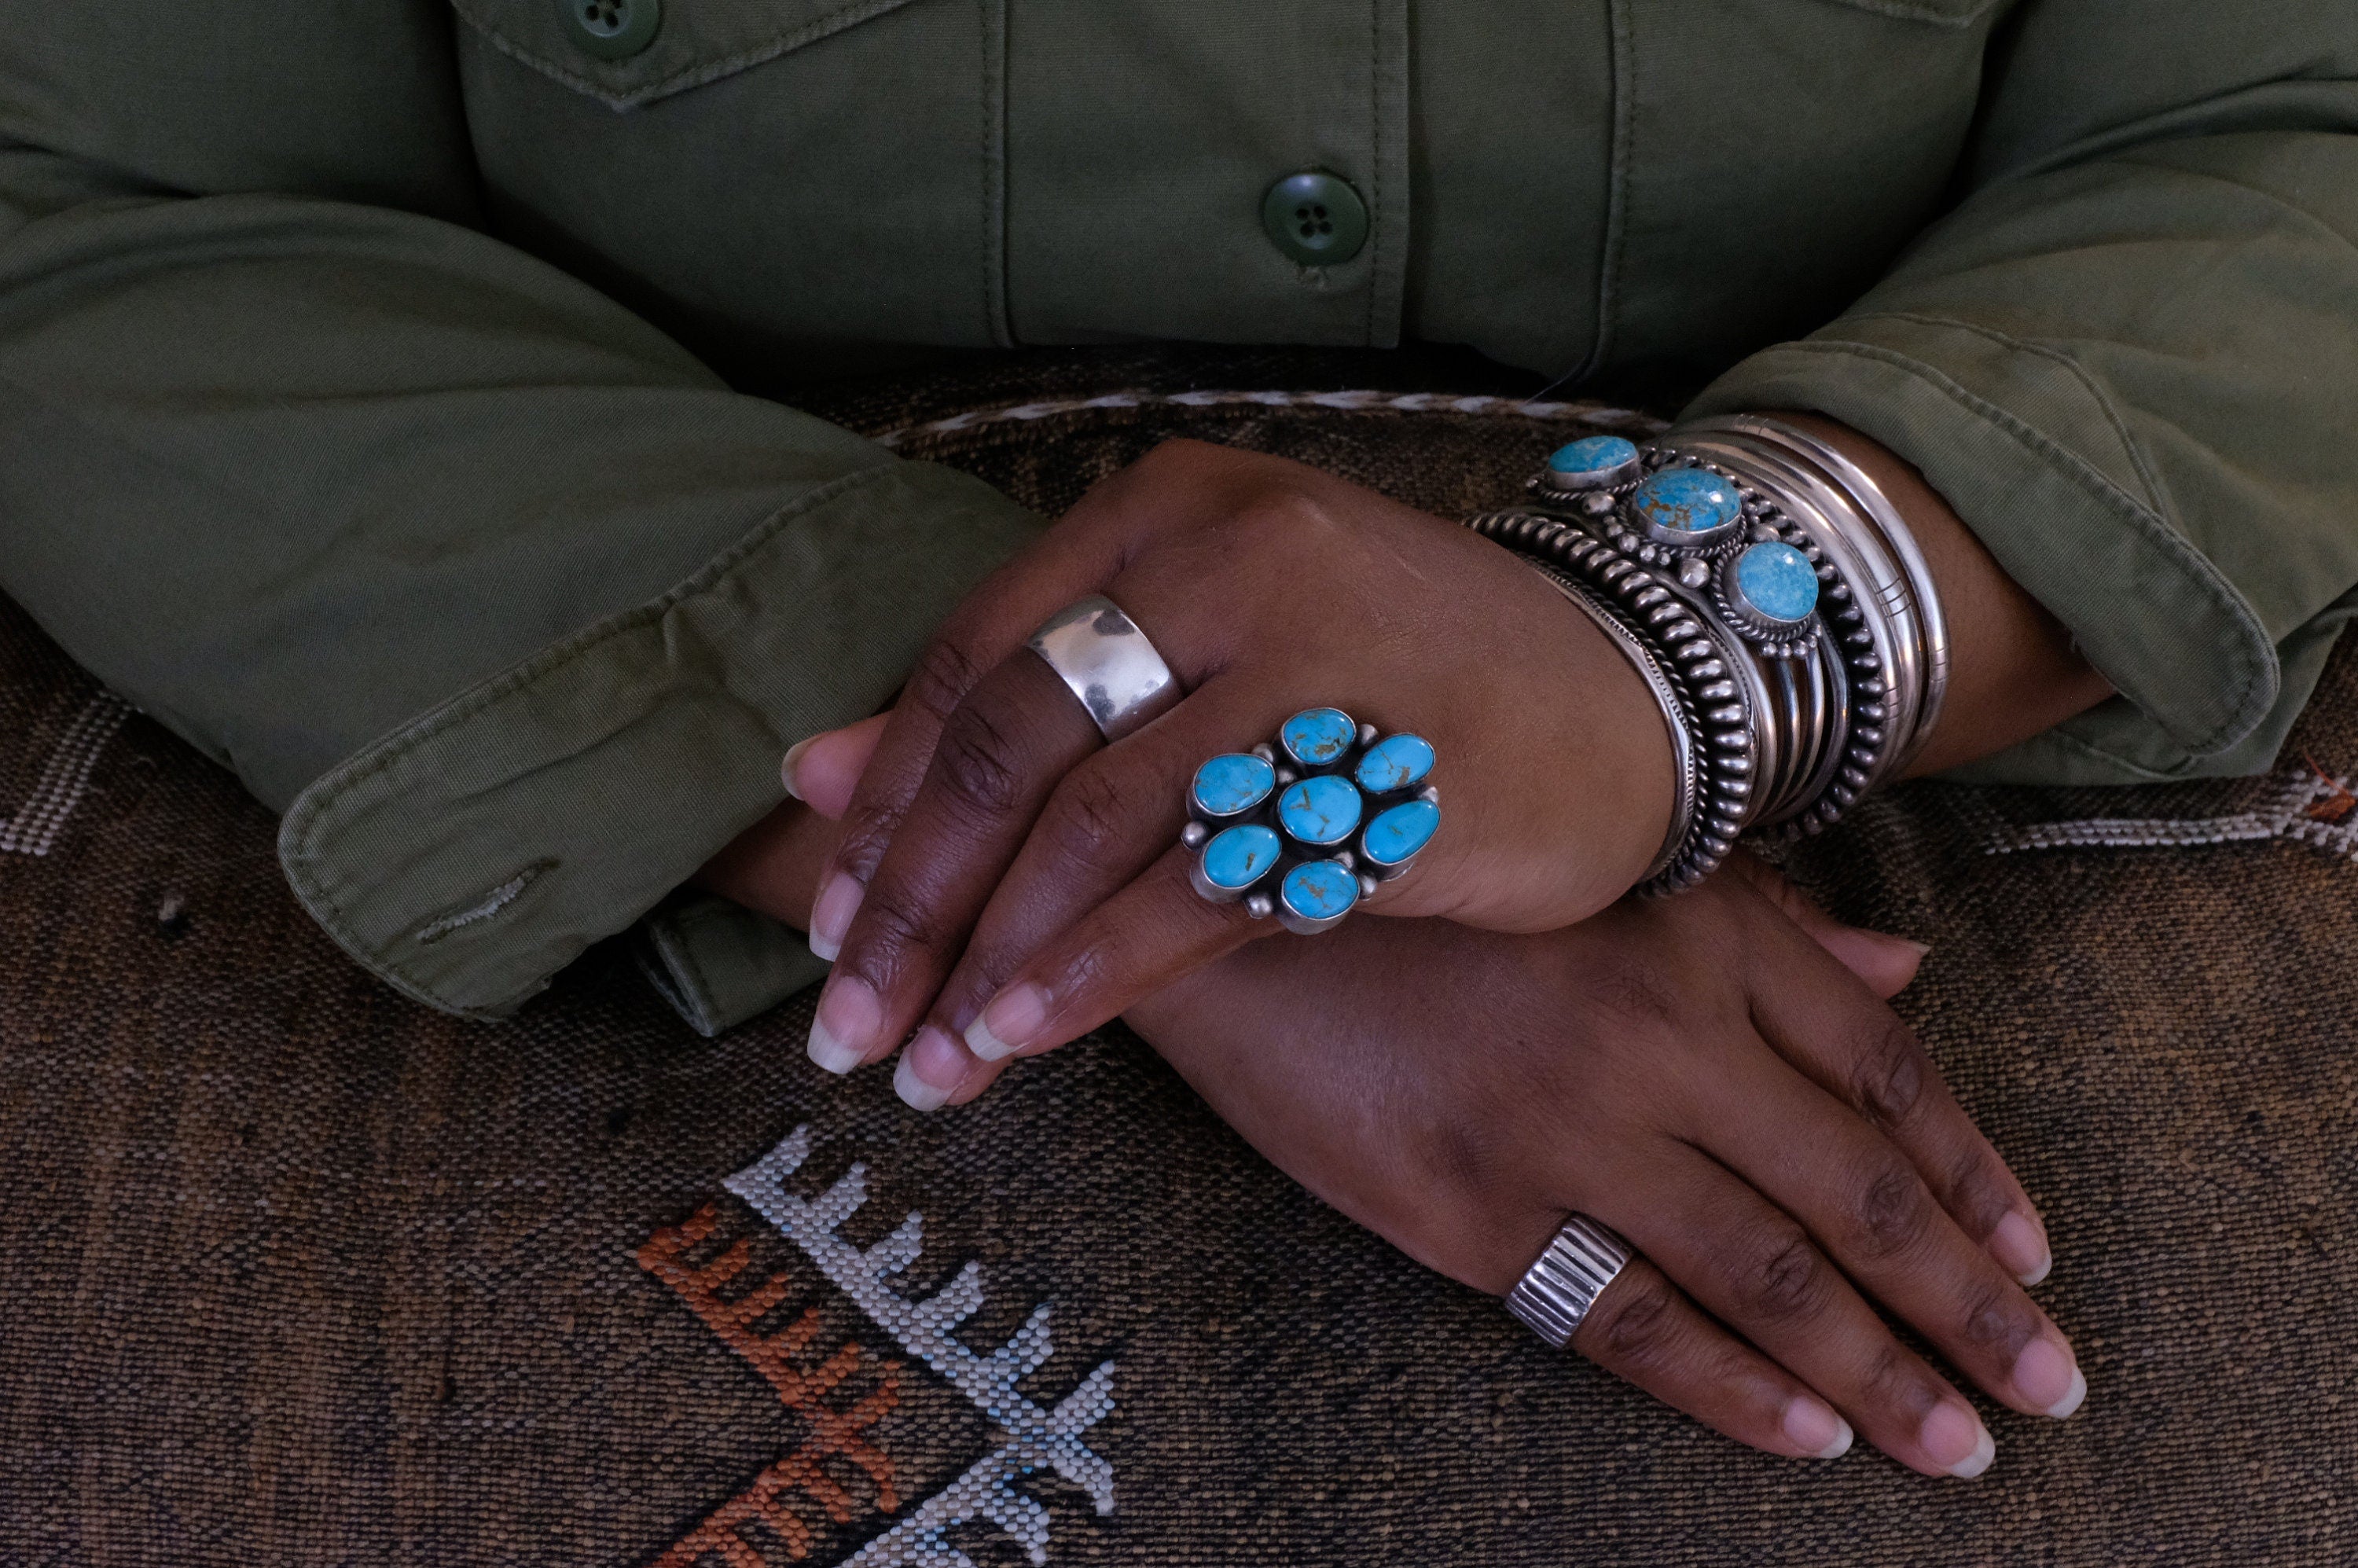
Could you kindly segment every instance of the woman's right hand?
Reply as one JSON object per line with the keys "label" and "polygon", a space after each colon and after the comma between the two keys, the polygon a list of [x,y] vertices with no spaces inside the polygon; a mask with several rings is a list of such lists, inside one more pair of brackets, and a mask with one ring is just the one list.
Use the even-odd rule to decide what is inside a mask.
{"label": "woman's right hand", "polygon": [[1952,1096],[1915,1037],[1864,983],[1778,907],[1773,879],[1724,875],[1679,899],[1624,903],[1570,930],[1507,936],[1438,920],[1356,920],[1314,940],[1252,943],[1133,1009],[1128,1019],[1259,1150],[1320,1196],[1438,1271],[1497,1295],[1508,1292],[1572,1211],[1612,1226],[1639,1254],[1601,1296],[1572,1343],[1597,1363],[1736,1440],[1781,1455],[1833,1457],[1853,1433],[1928,1476],[1978,1476],[1995,1455],[1991,1435],[1957,1389],[1896,1337],[1876,1309],[1912,1325],[1968,1380],[2016,1411],[2065,1417],[2086,1391],[2069,1342],[2021,1288],[2049,1268],[2046,1232],[2024,1190]]}

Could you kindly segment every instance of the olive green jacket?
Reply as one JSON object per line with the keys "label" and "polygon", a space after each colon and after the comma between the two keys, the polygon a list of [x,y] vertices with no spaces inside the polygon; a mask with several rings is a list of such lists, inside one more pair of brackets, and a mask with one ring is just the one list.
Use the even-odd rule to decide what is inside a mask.
{"label": "olive green jacket", "polygon": [[[2122,782],[2263,768],[2358,599],[2358,6],[2350,0],[0,0],[0,584],[97,675],[286,809],[281,856],[301,901],[362,963],[422,1001],[485,1017],[514,1010],[591,941],[630,927],[777,798],[776,759],[789,741],[878,708],[939,615],[1040,523],[990,490],[737,389],[872,363],[896,348],[1171,339],[1346,345],[1455,341],[1540,373],[1720,374],[1696,407],[1822,409],[1912,458],[2017,579],[2060,613],[2123,698],[1991,764],[1984,776]],[[709,901],[668,908],[652,932],[683,1007],[708,1030],[755,1011],[813,972],[785,931]],[[1271,181],[1313,168],[1347,180],[1368,218],[1357,251],[1300,265],[1263,223]]]}

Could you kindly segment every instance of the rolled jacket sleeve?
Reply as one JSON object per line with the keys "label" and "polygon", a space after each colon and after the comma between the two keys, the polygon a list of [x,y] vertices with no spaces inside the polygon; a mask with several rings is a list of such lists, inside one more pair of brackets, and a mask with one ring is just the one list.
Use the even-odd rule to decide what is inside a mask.
{"label": "rolled jacket sleeve", "polygon": [[[2,103],[17,145],[0,150],[0,585],[96,675],[284,808],[279,853],[297,896],[352,956],[414,999],[476,1017],[510,1012],[584,948],[660,905],[716,850],[781,800],[777,759],[791,741],[876,709],[957,595],[1031,535],[1037,519],[984,485],[728,386],[665,336],[572,277],[427,208],[464,216],[466,178],[446,146],[375,182],[404,207],[276,159],[299,133],[188,168],[124,143],[117,117],[77,118],[93,99],[27,77]],[[708,957],[733,977],[698,1001],[714,1027],[809,976],[775,925],[736,920],[672,920],[655,942],[678,975]],[[267,105],[302,98],[307,70],[354,72],[351,15],[310,20],[289,11]],[[396,80],[387,141],[464,140],[407,125],[434,95]],[[323,124],[363,121],[370,90],[338,78],[320,90]],[[138,69],[86,38],[50,62],[52,74],[106,58],[118,91]],[[157,68],[200,115],[202,73]],[[421,49],[449,24],[439,15],[400,35]]]}
{"label": "rolled jacket sleeve", "polygon": [[1849,313],[1810,337],[1752,355],[1705,390],[1691,413],[1803,408],[1843,420],[1916,463],[2015,579],[2054,611],[2120,697],[1966,773],[1987,781],[2118,783],[2259,771],[2268,766],[2353,608],[2358,557],[2358,22],[2342,0],[2285,0],[2259,10],[2143,0],[2031,0],[1996,40],[1963,197]]}

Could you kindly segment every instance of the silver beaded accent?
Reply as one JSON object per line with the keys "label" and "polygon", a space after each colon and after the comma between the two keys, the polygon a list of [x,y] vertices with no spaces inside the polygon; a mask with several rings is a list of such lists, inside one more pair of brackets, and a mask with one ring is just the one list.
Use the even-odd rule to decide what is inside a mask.
{"label": "silver beaded accent", "polygon": [[1506,1309],[1553,1348],[1564,1349],[1600,1295],[1628,1262],[1632,1252],[1617,1234],[1583,1216],[1574,1214],[1509,1292],[1505,1301]]}

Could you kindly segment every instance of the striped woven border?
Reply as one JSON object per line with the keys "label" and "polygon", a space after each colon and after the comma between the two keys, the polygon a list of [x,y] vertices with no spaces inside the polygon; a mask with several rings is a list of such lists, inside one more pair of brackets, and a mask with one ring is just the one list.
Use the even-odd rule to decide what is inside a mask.
{"label": "striped woven border", "polygon": [[1357,413],[1447,414],[1520,417],[1545,423],[1572,423],[1651,436],[1668,427],[1668,422],[1637,411],[1598,403],[1526,401],[1487,395],[1398,394],[1369,390],[1315,392],[1204,390],[1168,394],[1125,390],[1087,398],[1037,401],[969,411],[939,420],[892,429],[873,438],[889,449],[923,438],[957,433],[996,424],[1028,422],[1097,410],[1165,406],[1185,408],[1249,407],[1310,408]]}

